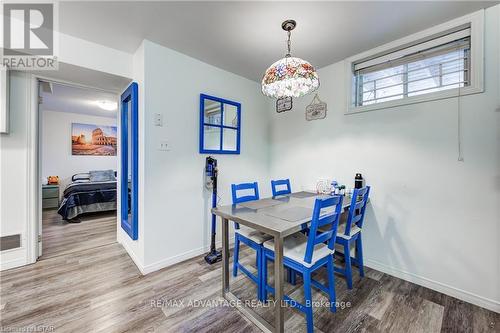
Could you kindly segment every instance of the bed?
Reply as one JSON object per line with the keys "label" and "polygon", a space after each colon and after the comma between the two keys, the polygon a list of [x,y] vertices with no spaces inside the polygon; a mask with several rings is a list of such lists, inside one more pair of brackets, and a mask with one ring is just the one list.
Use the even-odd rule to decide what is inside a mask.
{"label": "bed", "polygon": [[116,173],[112,170],[105,170],[101,171],[92,171],[88,173],[73,174],[72,181],[65,189],[63,195],[63,199],[58,210],[58,214],[65,220],[72,222],[78,222],[77,220],[71,221],[81,215],[87,213],[101,212],[108,211],[112,211],[117,209],[117,188]]}

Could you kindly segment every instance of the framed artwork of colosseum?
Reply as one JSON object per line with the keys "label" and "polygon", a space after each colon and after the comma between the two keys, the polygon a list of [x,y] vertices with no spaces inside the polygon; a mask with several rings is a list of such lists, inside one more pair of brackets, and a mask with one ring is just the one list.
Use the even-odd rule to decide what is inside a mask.
{"label": "framed artwork of colosseum", "polygon": [[108,156],[117,156],[117,127],[113,126],[76,123],[72,123],[72,135],[71,139],[72,147],[72,155]]}

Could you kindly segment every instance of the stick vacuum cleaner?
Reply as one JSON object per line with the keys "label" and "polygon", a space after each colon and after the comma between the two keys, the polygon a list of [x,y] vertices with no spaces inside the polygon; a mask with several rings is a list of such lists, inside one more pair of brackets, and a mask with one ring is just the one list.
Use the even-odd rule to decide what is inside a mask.
{"label": "stick vacuum cleaner", "polygon": [[[218,171],[217,166],[217,160],[210,156],[206,158],[205,173],[206,173],[205,177],[206,177],[205,185],[208,189],[212,189],[212,208],[215,208],[217,204],[217,175]],[[222,255],[221,251],[217,251],[215,246],[216,228],[216,217],[213,213],[211,216],[211,242],[210,251],[205,257],[206,262],[209,264],[214,264],[222,259]]]}

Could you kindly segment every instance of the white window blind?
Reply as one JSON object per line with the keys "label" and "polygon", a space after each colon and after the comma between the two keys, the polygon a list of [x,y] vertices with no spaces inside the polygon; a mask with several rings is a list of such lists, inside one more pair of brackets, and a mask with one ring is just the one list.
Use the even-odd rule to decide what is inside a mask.
{"label": "white window blind", "polygon": [[465,27],[460,30],[423,42],[355,63],[353,64],[354,84],[354,102],[355,106],[367,105],[399,99],[455,88],[467,86],[470,84],[470,27]]}

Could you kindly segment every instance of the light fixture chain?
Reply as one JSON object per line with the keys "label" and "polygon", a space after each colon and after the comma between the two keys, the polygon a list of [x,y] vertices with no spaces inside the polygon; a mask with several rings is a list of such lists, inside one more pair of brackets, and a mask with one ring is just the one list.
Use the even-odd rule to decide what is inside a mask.
{"label": "light fixture chain", "polygon": [[291,56],[291,32],[289,29],[287,32],[288,38],[287,43],[287,47],[288,51],[286,56],[289,57]]}

